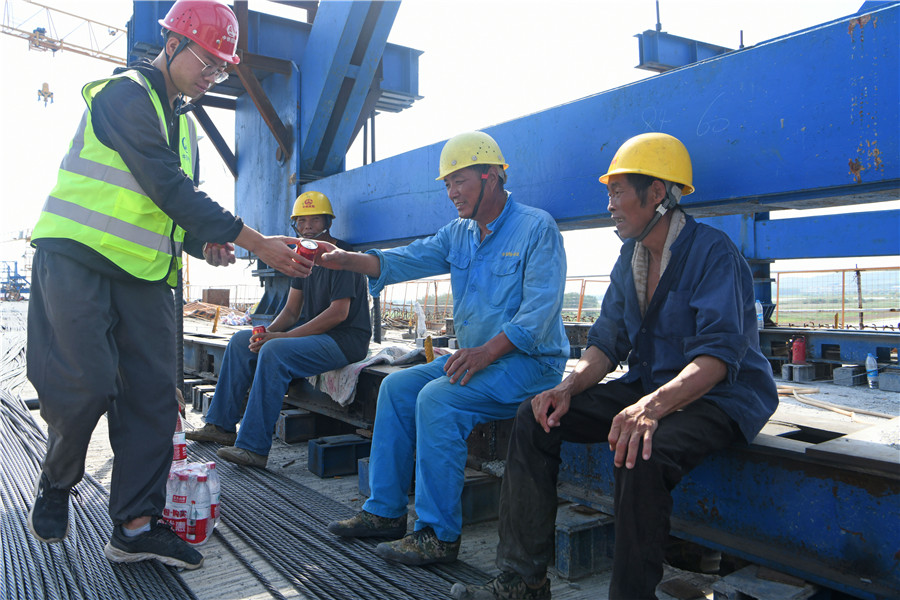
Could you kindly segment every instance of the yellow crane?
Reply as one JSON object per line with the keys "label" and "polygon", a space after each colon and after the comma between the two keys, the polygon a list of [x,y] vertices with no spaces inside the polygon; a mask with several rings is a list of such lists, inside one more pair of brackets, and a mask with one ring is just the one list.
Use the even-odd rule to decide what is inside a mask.
{"label": "yellow crane", "polygon": [[[26,4],[37,7],[38,11],[23,21],[17,23],[13,22],[12,9],[10,0],[5,0],[4,5],[3,23],[0,27],[0,32],[27,40],[29,49],[39,51],[67,51],[107,61],[115,64],[126,65],[126,58],[109,53],[107,49],[128,34],[126,29],[109,25],[30,0],[21,0]],[[53,18],[61,15],[75,20],[78,24],[67,34],[61,36],[57,33]],[[83,28],[87,31],[87,41],[82,43],[74,43],[67,38]],[[29,29],[28,23],[42,13],[46,16],[46,27],[42,24]]]}

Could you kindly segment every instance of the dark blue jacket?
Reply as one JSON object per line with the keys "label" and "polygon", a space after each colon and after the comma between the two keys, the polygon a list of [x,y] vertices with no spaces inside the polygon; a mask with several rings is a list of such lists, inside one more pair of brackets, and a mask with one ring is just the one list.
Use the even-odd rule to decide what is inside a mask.
{"label": "dark blue jacket", "polygon": [[611,275],[611,284],[603,299],[600,316],[589,331],[588,343],[603,351],[615,365],[627,359],[629,369],[622,381],[642,381],[644,393],[649,393],[673,379],[697,356],[710,355],[723,361],[727,367],[727,377],[705,395],[736,421],[748,442],[754,438],[777,407],[778,397],[771,366],[760,350],[752,276],[748,265],[731,240],[721,231],[702,224],[687,215],[685,226],[671,247],[671,258],[659,282],[645,315],[641,317],[631,266],[635,243],[632,239],[624,243]]}

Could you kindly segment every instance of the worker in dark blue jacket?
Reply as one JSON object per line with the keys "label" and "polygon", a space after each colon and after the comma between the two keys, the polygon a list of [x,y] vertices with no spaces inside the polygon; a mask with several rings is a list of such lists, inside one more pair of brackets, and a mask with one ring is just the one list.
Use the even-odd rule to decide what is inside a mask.
{"label": "worker in dark blue jacket", "polygon": [[[739,441],[751,442],[777,407],[778,398],[770,364],[760,351],[752,277],[746,261],[724,233],[695,221],[677,207],[681,195],[693,192],[691,160],[683,143],[666,134],[652,133],[633,137],[618,150],[607,173],[599,179],[608,186],[610,212],[623,245],[597,320],[589,332],[587,347],[572,373],[559,384],[520,405],[511,437],[501,495],[497,578],[482,586],[453,585],[453,598],[551,598],[545,569],[552,558],[557,500],[556,488],[561,442],[608,443],[615,463],[615,548],[609,598],[629,600],[655,598],[655,588],[661,579],[672,504],[671,492],[684,475],[709,454]],[[619,363],[627,360],[628,372],[616,380],[600,383]]]}

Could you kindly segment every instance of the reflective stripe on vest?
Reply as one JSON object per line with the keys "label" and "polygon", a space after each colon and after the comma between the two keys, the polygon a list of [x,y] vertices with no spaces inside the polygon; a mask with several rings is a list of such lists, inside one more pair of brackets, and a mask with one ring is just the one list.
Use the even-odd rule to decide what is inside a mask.
{"label": "reflective stripe on vest", "polygon": [[[90,115],[92,100],[115,77],[87,84],[82,91],[88,106],[67,154],[61,164],[57,184],[48,198],[31,238],[68,238],[87,245],[133,276],[150,281],[166,280],[171,286],[176,284],[185,231],[176,225],[144,192],[118,154],[101,143],[94,134]],[[179,156],[182,169],[188,177],[192,177],[194,158],[196,154],[196,133],[193,121],[185,115],[179,115]],[[157,114],[163,139],[169,140],[161,101],[144,76],[135,71],[127,71],[116,77],[127,77],[140,85],[148,94]]]}

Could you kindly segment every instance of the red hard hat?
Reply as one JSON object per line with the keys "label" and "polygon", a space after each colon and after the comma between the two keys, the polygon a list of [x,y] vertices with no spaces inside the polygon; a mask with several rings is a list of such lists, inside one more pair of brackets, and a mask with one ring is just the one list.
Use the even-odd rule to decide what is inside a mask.
{"label": "red hard hat", "polygon": [[228,6],[216,0],[177,0],[170,9],[164,19],[157,21],[165,28],[175,33],[183,35],[223,61],[236,65],[241,61],[235,53],[238,36],[238,23],[235,15]]}

